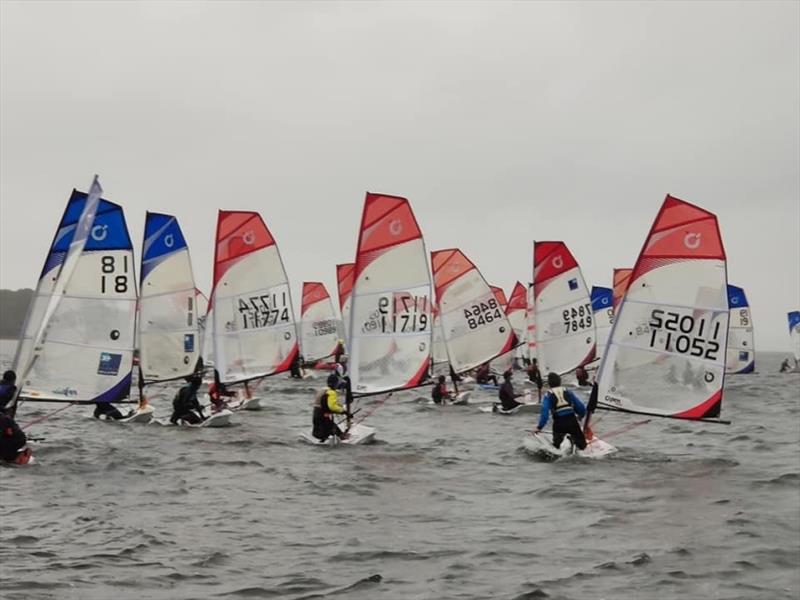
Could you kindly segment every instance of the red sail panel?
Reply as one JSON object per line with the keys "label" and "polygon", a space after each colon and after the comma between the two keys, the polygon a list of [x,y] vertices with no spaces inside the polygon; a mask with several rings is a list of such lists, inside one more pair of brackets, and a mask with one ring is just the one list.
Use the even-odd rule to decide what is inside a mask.
{"label": "red sail panel", "polygon": [[301,316],[306,314],[308,308],[312,305],[316,303],[329,298],[329,295],[323,283],[319,282],[303,282],[302,295]]}
{"label": "red sail panel", "polygon": [[505,309],[508,303],[507,298],[503,289],[497,286],[490,286],[490,287],[502,309],[505,311]]}
{"label": "red sail panel", "polygon": [[407,199],[400,197],[381,194],[375,194],[367,192],[360,229],[355,270],[356,278],[373,261],[390,248],[411,240],[422,238],[420,229]]}
{"label": "red sail panel", "polygon": [[577,266],[577,262],[565,244],[560,241],[548,241],[540,242],[536,241],[534,245],[534,296],[538,297],[541,292],[551,279]]}
{"label": "red sail panel", "polygon": [[260,216],[257,212],[241,211],[219,211],[218,216],[215,253],[213,282],[215,286],[225,272],[244,256],[250,253],[275,244],[274,239]]}
{"label": "red sail panel", "polygon": [[337,271],[337,282],[340,310],[341,310],[349,297],[353,287],[355,271],[355,263],[345,263],[336,265]]}
{"label": "red sail panel", "polygon": [[447,249],[431,252],[431,257],[436,298],[441,298],[448,286],[468,272],[475,269],[475,265],[458,249]]}
{"label": "red sail panel", "polygon": [[615,268],[613,272],[613,309],[616,312],[618,306],[627,291],[633,271],[631,268]]}
{"label": "red sail panel", "polygon": [[519,310],[527,310],[527,293],[525,287],[520,282],[516,282],[507,305],[506,306],[506,314],[508,315]]}

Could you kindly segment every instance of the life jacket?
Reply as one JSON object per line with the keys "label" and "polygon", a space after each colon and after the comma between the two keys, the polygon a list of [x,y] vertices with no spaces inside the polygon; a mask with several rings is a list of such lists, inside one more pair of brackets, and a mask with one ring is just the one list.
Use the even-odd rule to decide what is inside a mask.
{"label": "life jacket", "polygon": [[16,385],[12,384],[4,383],[0,383],[0,410],[4,410],[13,398],[16,391]]}
{"label": "life jacket", "polygon": [[[568,396],[567,396],[563,387],[551,388],[551,392],[556,402],[551,403],[551,411],[554,418],[559,411],[565,411],[564,414],[575,413],[572,404],[572,403]],[[569,413],[566,412],[566,409],[569,409]]]}
{"label": "life jacket", "polygon": [[329,407],[329,401],[332,393],[332,398],[335,402],[337,399],[337,394],[335,390],[329,388],[322,391],[319,395],[317,401],[317,406],[326,416],[331,414],[332,412]]}

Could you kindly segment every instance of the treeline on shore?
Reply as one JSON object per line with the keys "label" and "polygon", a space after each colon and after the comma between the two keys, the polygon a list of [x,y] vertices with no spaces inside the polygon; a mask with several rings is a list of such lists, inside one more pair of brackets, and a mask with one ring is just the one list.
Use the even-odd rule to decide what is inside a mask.
{"label": "treeline on shore", "polygon": [[0,290],[0,338],[5,339],[14,339],[18,338],[27,313],[28,308],[35,290],[27,289],[11,290],[4,289]]}

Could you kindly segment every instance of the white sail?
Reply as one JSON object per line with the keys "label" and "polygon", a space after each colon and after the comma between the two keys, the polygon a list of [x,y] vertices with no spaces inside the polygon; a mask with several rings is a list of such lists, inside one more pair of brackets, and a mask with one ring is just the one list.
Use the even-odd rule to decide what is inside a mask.
{"label": "white sail", "polygon": [[726,374],[741,374],[752,373],[755,368],[754,334],[751,315],[748,302],[743,289],[732,285],[728,285],[728,298],[730,310],[728,340],[728,344],[726,356]]}
{"label": "white sail", "polygon": [[541,374],[552,372],[560,374],[567,373],[592,360],[595,352],[595,326],[589,293],[577,262],[563,242],[535,242],[534,247],[534,302],[536,325],[536,346]]}
{"label": "white sail", "polygon": [[[18,368],[24,373],[21,396],[34,400],[100,402],[118,401],[128,396],[130,391],[135,323],[136,291],[132,248],[122,208],[118,205],[99,199],[101,190],[96,181],[89,195],[74,191],[59,227],[59,232],[48,257],[48,263],[56,252],[66,252],[66,257],[53,286],[49,288],[50,297],[45,310],[40,315],[41,305],[33,307],[26,329],[26,336],[33,328],[33,322],[39,320],[39,332],[32,342],[27,340],[18,357]],[[44,274],[52,276],[53,270],[46,265]],[[23,364],[23,360],[29,363],[28,369]]]}
{"label": "white sail", "polygon": [[304,282],[302,290],[301,317],[301,353],[306,362],[314,362],[332,356],[337,346],[340,335],[341,326],[326,288],[322,282]]}
{"label": "white sail", "polygon": [[431,252],[435,290],[449,362],[455,371],[459,373],[472,369],[509,351],[516,345],[516,337],[495,291],[490,287],[474,264],[458,248]]}
{"label": "white sail", "polygon": [[667,195],[633,270],[627,291],[618,309],[605,355],[598,376],[598,399],[601,406],[635,412],[689,419],[717,418],[721,408],[728,327],[728,310],[726,260],[715,214]]}
{"label": "white sail", "polygon": [[258,213],[238,211],[220,211],[218,217],[214,271],[214,285],[210,302],[211,330],[213,338],[214,365],[223,383],[242,382],[288,370],[299,351],[294,314],[287,276],[275,241]]}
{"label": "white sail", "polygon": [[789,332],[794,356],[796,363],[800,363],[800,311],[794,311],[788,313]]}
{"label": "white sail", "polygon": [[350,341],[351,347],[350,373],[353,389],[357,394],[370,394],[419,386],[427,374],[432,348],[432,294],[430,274],[422,235],[408,201],[399,197],[367,193],[361,223],[351,301]]}
{"label": "white sail", "polygon": [[145,383],[170,380],[185,377],[194,372],[200,356],[201,344],[196,290],[188,247],[175,216],[147,212],[146,216],[141,271],[141,285],[138,322],[139,334],[140,367]]}

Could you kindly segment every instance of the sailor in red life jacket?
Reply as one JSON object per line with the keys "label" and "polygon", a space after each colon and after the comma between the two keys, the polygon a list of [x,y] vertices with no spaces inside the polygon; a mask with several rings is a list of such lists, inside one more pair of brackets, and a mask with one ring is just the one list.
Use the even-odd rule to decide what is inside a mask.
{"label": "sailor in red life jacket", "polygon": [[437,383],[433,386],[431,394],[433,402],[436,404],[444,404],[448,400],[453,400],[453,394],[447,389],[446,378],[443,374],[438,377]]}
{"label": "sailor in red life jacket", "polygon": [[226,408],[226,403],[222,397],[235,397],[237,392],[229,391],[222,382],[212,381],[208,387],[208,392],[211,403],[211,412],[218,412]]}
{"label": "sailor in red life jacket", "polygon": [[479,366],[476,371],[475,376],[477,384],[488,384],[491,379],[494,385],[498,385],[497,377],[490,372],[490,366],[488,362],[486,362]]}
{"label": "sailor in red life jacket", "polygon": [[351,418],[352,414],[339,404],[336,390],[339,385],[339,380],[336,374],[332,372],[327,379],[327,388],[318,394],[315,398],[312,421],[313,428],[312,432],[313,436],[323,442],[333,434],[340,439],[347,439],[348,434],[340,429],[334,420],[334,414],[343,414]]}
{"label": "sailor in red life jacket", "polygon": [[534,433],[540,433],[546,424],[552,412],[553,419],[553,445],[558,448],[566,435],[570,435],[573,444],[581,450],[586,448],[587,443],[583,431],[577,417],[585,417],[586,409],[583,404],[573,392],[561,387],[561,379],[558,374],[551,372],[547,378],[550,391],[543,397],[538,425]]}

